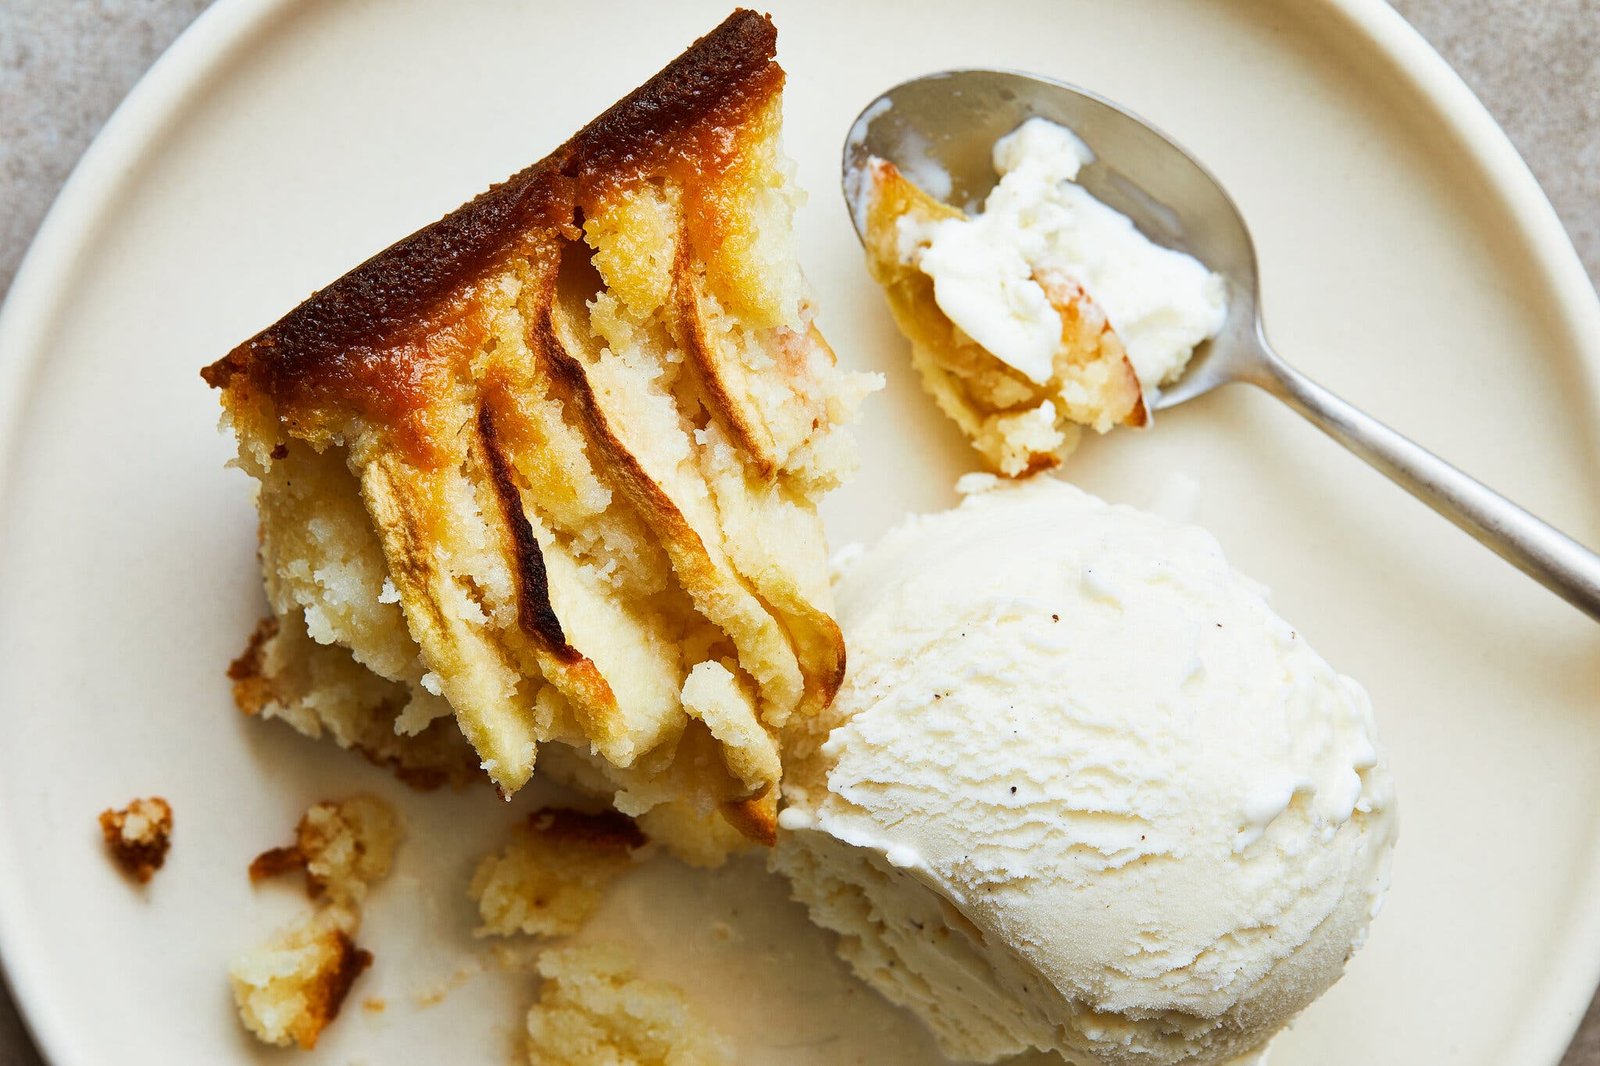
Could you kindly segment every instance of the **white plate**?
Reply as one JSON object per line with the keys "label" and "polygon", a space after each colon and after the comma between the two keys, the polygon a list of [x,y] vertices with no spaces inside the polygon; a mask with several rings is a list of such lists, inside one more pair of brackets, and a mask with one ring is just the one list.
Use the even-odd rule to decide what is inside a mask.
{"label": "white plate", "polygon": [[[472,963],[464,884],[472,859],[514,816],[486,794],[418,797],[352,758],[233,713],[222,671],[261,609],[249,495],[196,370],[364,256],[540,155],[726,14],[725,0],[666,5],[234,0],[208,12],[135,91],[79,168],[31,253],[0,323],[0,800],[0,933],[12,983],[43,1046],[60,1065],[241,1061],[256,1053],[231,1016],[223,964],[299,905],[289,887],[250,888],[243,869],[313,799],[361,787],[397,798],[412,828],[398,876],[375,894],[364,936],[378,961],[312,1060],[504,1062],[532,981]],[[835,543],[872,535],[907,509],[942,506],[968,455],[916,388],[834,192],[838,143],[857,107],[901,77],[953,65],[1031,68],[1083,84],[1135,108],[1178,136],[1228,183],[1259,239],[1269,325],[1285,353],[1313,374],[1584,538],[1600,533],[1594,429],[1600,310],[1552,213],[1505,140],[1444,64],[1382,4],[1356,1],[775,3],[788,87],[788,144],[814,197],[803,218],[803,258],[820,290],[828,333],[847,363],[887,370],[891,389],[870,406],[863,475],[827,509]],[[1348,976],[1282,1040],[1273,1064],[1553,1063],[1589,997],[1600,961],[1600,713],[1600,639],[1593,627],[1258,393],[1221,394],[1084,452],[1069,472],[1093,491],[1138,503],[1175,467],[1203,481],[1200,518],[1328,657],[1371,687],[1401,789],[1403,828],[1390,903]],[[613,895],[595,935],[635,938],[652,972],[680,980],[754,1063],[928,1062],[931,1046],[916,1026],[854,983],[754,863],[703,877],[658,862]],[[171,797],[178,821],[171,861],[146,892],[128,887],[101,855],[95,812],[151,791]],[[460,985],[431,1008],[416,997]]]}

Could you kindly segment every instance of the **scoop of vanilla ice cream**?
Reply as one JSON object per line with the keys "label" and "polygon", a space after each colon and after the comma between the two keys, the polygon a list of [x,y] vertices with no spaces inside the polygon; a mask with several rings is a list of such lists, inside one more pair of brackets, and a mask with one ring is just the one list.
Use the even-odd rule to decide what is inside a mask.
{"label": "scoop of vanilla ice cream", "polygon": [[1391,779],[1376,747],[1371,703],[1361,686],[1337,673],[1270,609],[1262,588],[1230,569],[1216,541],[1204,531],[1099,500],[1050,477],[1010,483],[975,474],[957,510],[911,519],[845,565],[837,583],[839,614],[849,648],[849,676],[812,747],[795,740],[775,861],[818,923],[841,933],[840,950],[869,985],[921,1015],[953,1057],[986,1062],[1033,1047],[1098,1066],[1226,1063],[1255,1056],[1281,1027],[1337,979],[1383,899],[1395,830]]}

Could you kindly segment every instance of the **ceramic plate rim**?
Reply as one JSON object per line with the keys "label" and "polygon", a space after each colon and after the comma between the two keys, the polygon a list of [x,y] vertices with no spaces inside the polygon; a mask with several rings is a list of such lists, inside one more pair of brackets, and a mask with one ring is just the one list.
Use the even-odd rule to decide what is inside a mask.
{"label": "ceramic plate rim", "polygon": [[[305,0],[219,0],[200,14],[137,83],[81,157],[43,221],[18,270],[0,313],[0,500],[5,500],[9,454],[47,330],[60,309],[61,286],[86,235],[94,230],[130,174],[196,94],[273,20],[286,17]],[[1387,61],[1484,172],[1488,186],[1515,221],[1559,307],[1585,379],[1591,414],[1600,413],[1600,299],[1553,207],[1504,131],[1451,67],[1402,16],[1382,0],[1308,0],[1344,19],[1377,57]],[[1551,959],[1543,980],[1547,992],[1516,1026],[1512,1045],[1529,1049],[1532,1061],[1558,1064],[1600,978],[1600,909],[1594,909],[1568,934],[1562,954]],[[41,1054],[55,1066],[81,1066],[68,1058],[71,1012],[32,989],[30,960],[16,955],[21,908],[11,881],[0,877],[0,974]],[[1578,887],[1582,896],[1600,894],[1600,850],[1597,846]]]}

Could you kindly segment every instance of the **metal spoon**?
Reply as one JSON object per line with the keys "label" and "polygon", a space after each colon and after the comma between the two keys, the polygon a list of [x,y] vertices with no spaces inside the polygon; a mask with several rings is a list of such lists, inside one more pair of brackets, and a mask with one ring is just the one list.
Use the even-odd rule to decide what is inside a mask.
{"label": "metal spoon", "polygon": [[1161,390],[1155,409],[1170,408],[1231,382],[1248,382],[1271,392],[1332,437],[1514,565],[1595,619],[1600,621],[1600,556],[1412,441],[1319,386],[1278,358],[1265,336],[1258,305],[1258,271],[1252,241],[1238,209],[1214,177],[1178,145],[1137,116],[1096,95],[1050,79],[1006,71],[964,70],[933,74],[897,85],[863,110],[847,138],[843,155],[844,187],[859,234],[861,221],[853,207],[857,176],[871,155],[889,160],[931,194],[972,212],[997,181],[990,158],[993,142],[1036,114],[1068,127],[1089,145],[1096,158],[1082,169],[1078,180],[1089,193],[1129,217],[1152,241],[1190,253],[1227,281],[1228,318],[1218,336],[1197,351],[1182,379]]}

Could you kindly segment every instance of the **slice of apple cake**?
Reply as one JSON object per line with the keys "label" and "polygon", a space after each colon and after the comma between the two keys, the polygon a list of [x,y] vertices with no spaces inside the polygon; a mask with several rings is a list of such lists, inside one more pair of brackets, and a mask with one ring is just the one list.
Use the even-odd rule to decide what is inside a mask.
{"label": "slice of apple cake", "polygon": [[721,813],[752,840],[773,835],[780,728],[828,704],[842,677],[845,651],[833,619],[816,501],[854,468],[853,440],[842,430],[875,379],[842,371],[814,324],[811,297],[790,246],[797,192],[779,142],[782,74],[769,18],[741,10],[546,158],[353,270],[202,372],[221,393],[243,469],[259,481],[260,553],[272,616],[232,672],[240,706],[334,738],[413,775],[456,780],[466,749],[443,719],[451,716],[485,773],[508,795],[529,780],[541,745],[570,749],[551,766],[614,790],[616,807],[632,815],[666,803]]}

